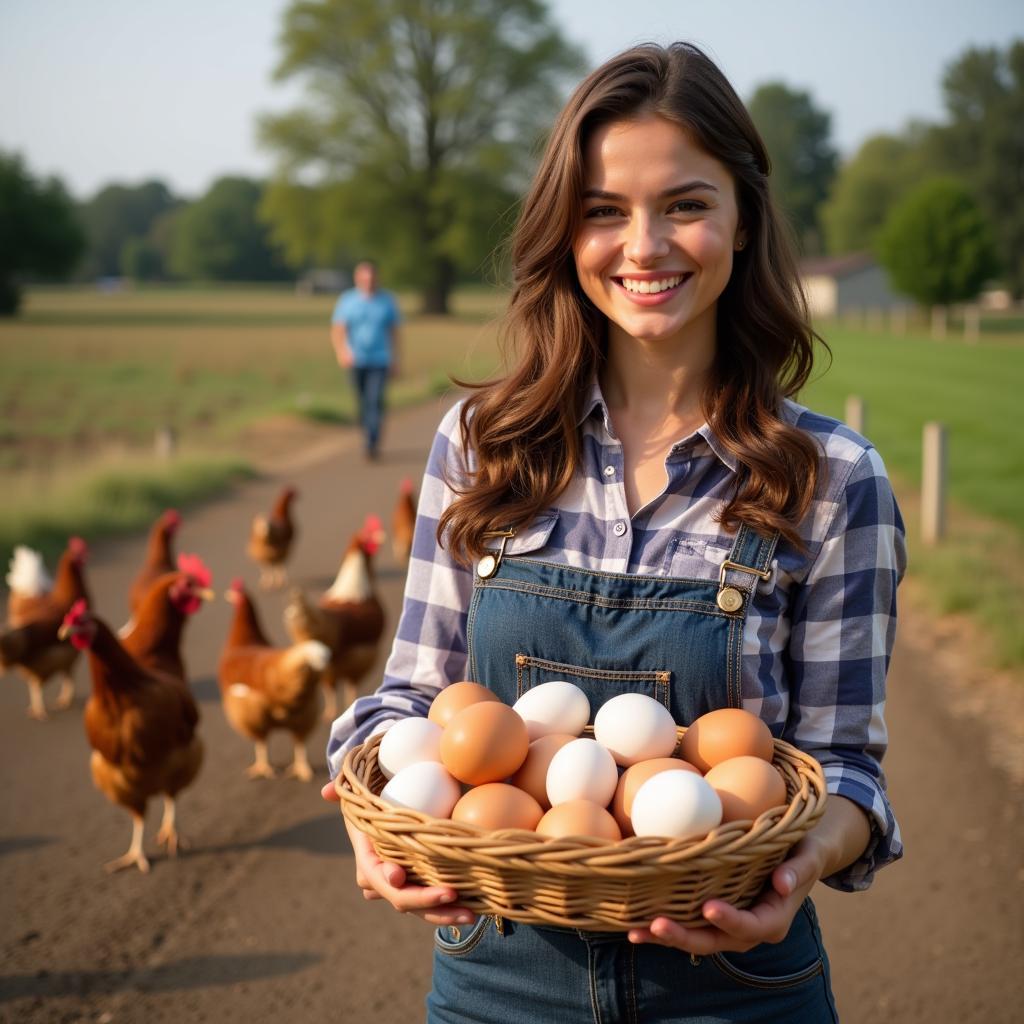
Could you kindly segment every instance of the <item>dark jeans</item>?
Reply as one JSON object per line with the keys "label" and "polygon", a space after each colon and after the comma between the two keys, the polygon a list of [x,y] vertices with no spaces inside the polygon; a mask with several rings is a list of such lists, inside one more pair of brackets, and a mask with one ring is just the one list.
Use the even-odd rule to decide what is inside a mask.
{"label": "dark jeans", "polygon": [[352,377],[358,403],[358,421],[365,435],[365,444],[367,453],[372,455],[376,454],[379,442],[384,410],[385,388],[389,371],[388,367],[374,366],[354,366],[352,370]]}

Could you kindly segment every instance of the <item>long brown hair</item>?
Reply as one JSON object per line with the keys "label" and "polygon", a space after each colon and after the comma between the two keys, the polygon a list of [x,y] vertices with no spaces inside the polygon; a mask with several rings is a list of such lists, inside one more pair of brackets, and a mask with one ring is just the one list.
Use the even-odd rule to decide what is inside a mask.
{"label": "long brown hair", "polygon": [[699,48],[682,42],[666,47],[647,43],[616,56],[590,74],[575,91],[555,123],[511,240],[513,292],[502,326],[502,340],[511,365],[507,375],[482,383],[457,382],[474,390],[460,410],[463,445],[476,456],[476,466],[465,479],[451,482],[458,495],[441,516],[437,532],[455,557],[467,561],[485,550],[484,532],[525,523],[554,502],[573,477],[582,455],[578,421],[592,381],[603,363],[606,320],[580,289],[571,246],[581,222],[587,140],[597,127],[654,113],[683,127],[703,149],[727,167],[736,182],[739,216],[749,244],[736,257],[730,279],[718,301],[716,357],[702,397],[702,411],[710,426],[741,465],[735,489],[719,518],[728,529],[745,522],[759,534],[780,533],[802,549],[797,525],[808,509],[818,479],[820,451],[810,436],[780,419],[781,399],[798,393],[812,371],[814,339],[797,271],[792,238],[768,191],[769,155],[748,113],[723,74]]}

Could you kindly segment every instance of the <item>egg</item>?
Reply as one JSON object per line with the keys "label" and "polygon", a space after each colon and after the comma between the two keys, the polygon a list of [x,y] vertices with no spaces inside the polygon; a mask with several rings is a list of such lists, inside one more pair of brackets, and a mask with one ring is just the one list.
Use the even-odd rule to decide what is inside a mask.
{"label": "egg", "polygon": [[721,801],[712,786],[698,774],[685,771],[665,771],[654,775],[641,785],[634,796],[631,821],[636,836],[658,836],[684,840],[702,838],[721,823],[723,810]]}
{"label": "egg", "polygon": [[385,732],[378,749],[378,763],[385,778],[390,779],[400,770],[410,764],[423,761],[440,762],[440,749],[441,727],[424,717],[409,717],[396,722]]}
{"label": "egg", "polygon": [[584,692],[573,683],[562,680],[554,680],[536,686],[526,691],[512,707],[526,723],[531,741],[551,733],[569,733],[576,736],[580,736],[590,717],[590,703]]}
{"label": "egg", "polygon": [[440,745],[441,761],[455,778],[471,785],[502,781],[516,772],[526,759],[529,746],[528,732],[525,723],[513,709],[500,702],[480,701],[464,708],[451,718],[443,730]]}
{"label": "egg", "polygon": [[624,836],[632,835],[633,831],[630,819],[634,796],[641,785],[654,775],[667,770],[680,770],[693,772],[699,774],[694,766],[678,758],[669,757],[652,759],[636,763],[625,770],[619,779],[610,809]]}
{"label": "egg", "polygon": [[686,731],[681,741],[679,755],[705,773],[713,766],[730,758],[746,755],[755,756],[771,762],[774,751],[774,743],[768,726],[757,716],[743,709],[735,708],[724,708],[707,713],[696,719]]}
{"label": "egg", "polygon": [[496,694],[481,684],[469,681],[462,681],[450,684],[442,689],[434,699],[428,712],[428,718],[442,728],[460,711],[470,705],[481,701],[500,702]]}
{"label": "egg", "polygon": [[572,836],[593,837],[615,841],[621,839],[621,834],[614,818],[605,808],[586,800],[572,800],[553,807],[545,813],[536,826],[537,833],[552,838],[560,838]]}
{"label": "egg", "polygon": [[396,806],[412,809],[439,818],[448,818],[462,794],[459,784],[439,762],[424,761],[411,764],[400,770],[385,786],[380,795],[381,800]]}
{"label": "egg", "polygon": [[671,714],[665,706],[647,695],[636,693],[625,693],[612,698],[604,703],[598,711],[594,721],[594,738],[609,750],[618,764],[627,767],[640,761],[672,755],[677,742],[676,725]]}
{"label": "egg", "polygon": [[510,784],[496,782],[474,787],[462,796],[451,813],[452,820],[490,830],[509,829],[533,830],[543,816],[543,809],[532,796]]}
{"label": "egg", "polygon": [[612,754],[594,739],[579,738],[571,741],[555,752],[550,761],[546,778],[546,791],[551,807],[573,800],[585,799],[606,808],[614,794],[618,779],[617,769]]}
{"label": "egg", "polygon": [[745,755],[725,760],[711,768],[705,776],[705,781],[715,789],[723,806],[723,822],[755,819],[766,810],[788,803],[785,782],[781,774],[773,765],[759,757]]}
{"label": "egg", "polygon": [[523,764],[510,780],[511,784],[523,790],[534,798],[544,810],[550,807],[546,786],[547,772],[552,758],[557,751],[576,738],[574,735],[553,733],[539,738],[530,743],[527,756]]}

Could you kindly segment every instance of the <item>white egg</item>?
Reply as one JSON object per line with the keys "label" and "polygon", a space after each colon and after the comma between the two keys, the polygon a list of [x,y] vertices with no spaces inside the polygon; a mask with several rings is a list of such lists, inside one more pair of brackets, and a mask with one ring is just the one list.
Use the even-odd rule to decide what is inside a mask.
{"label": "white egg", "polygon": [[381,799],[396,806],[412,809],[439,818],[448,818],[462,794],[460,785],[439,762],[424,761],[409,765],[399,771],[385,786],[380,795]]}
{"label": "white egg", "polygon": [[590,718],[590,704],[584,692],[575,684],[562,680],[553,680],[528,689],[512,707],[526,723],[530,742],[548,734],[563,733],[580,735]]}
{"label": "white egg", "polygon": [[701,838],[720,824],[723,812],[721,801],[712,787],[698,774],[687,771],[666,771],[654,775],[639,787],[633,801],[631,819],[636,836],[658,836],[684,840]]}
{"label": "white egg", "polygon": [[440,741],[443,729],[435,723],[424,717],[409,717],[395,722],[384,735],[378,749],[378,763],[384,776],[389,779],[403,768],[411,764],[424,761],[440,762]]}
{"label": "white egg", "polygon": [[570,741],[557,751],[550,761],[546,777],[546,789],[549,801],[554,806],[571,800],[584,799],[605,807],[610,803],[617,785],[618,775],[614,759],[608,751],[593,739],[581,738]]}
{"label": "white egg", "polygon": [[627,767],[640,761],[670,756],[677,743],[676,725],[671,714],[664,705],[644,694],[626,692],[610,699],[598,710],[594,723],[594,738],[609,750],[618,764]]}

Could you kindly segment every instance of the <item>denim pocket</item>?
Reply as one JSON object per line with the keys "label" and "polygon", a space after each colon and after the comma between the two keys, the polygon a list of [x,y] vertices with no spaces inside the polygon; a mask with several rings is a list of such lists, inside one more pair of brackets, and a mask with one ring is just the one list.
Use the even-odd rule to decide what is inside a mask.
{"label": "denim pocket", "polygon": [[438,927],[435,931],[435,948],[441,953],[451,956],[460,956],[468,954],[478,945],[485,935],[488,928],[493,922],[493,917],[489,915],[481,915],[473,923],[466,925],[452,925]]}
{"label": "denim pocket", "polygon": [[565,680],[580,686],[591,698],[592,712],[611,697],[628,692],[642,693],[653,698],[671,711],[671,671],[658,669],[642,670],[611,670],[563,663],[517,653],[515,657],[517,688],[517,699],[530,688],[552,680]]}

